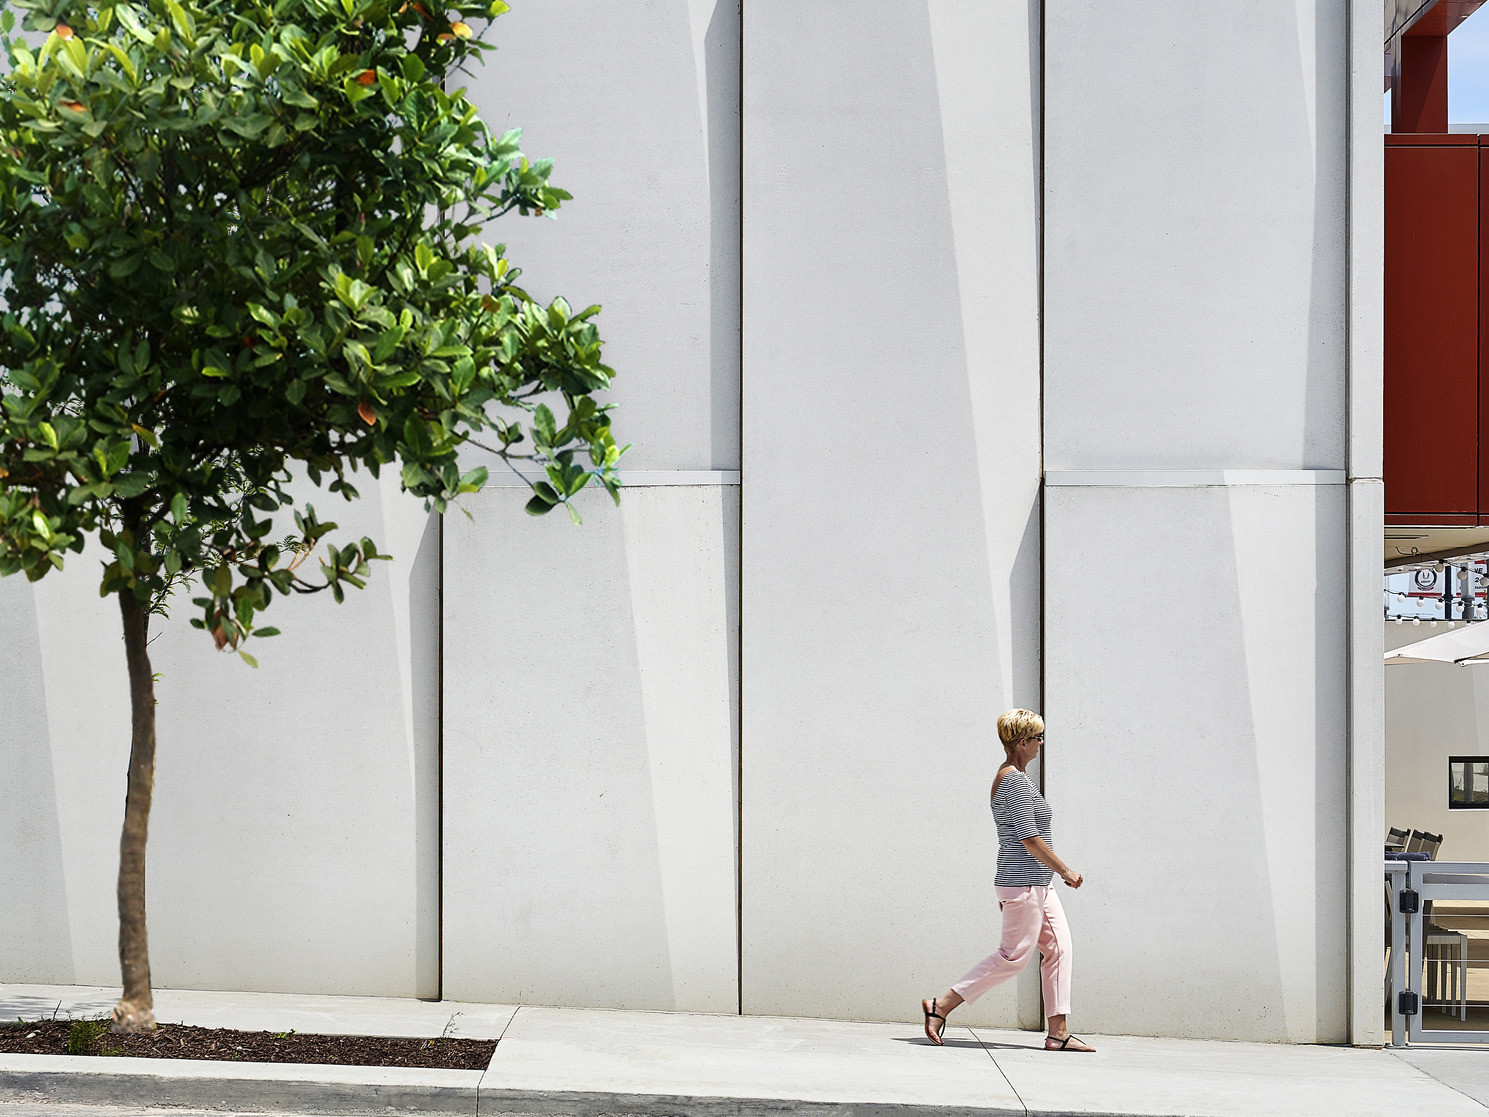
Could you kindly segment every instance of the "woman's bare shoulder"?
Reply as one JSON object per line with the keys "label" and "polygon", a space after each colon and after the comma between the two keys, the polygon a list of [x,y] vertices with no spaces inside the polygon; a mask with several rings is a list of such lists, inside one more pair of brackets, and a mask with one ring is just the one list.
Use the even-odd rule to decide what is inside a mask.
{"label": "woman's bare shoulder", "polygon": [[995,799],[998,789],[1006,775],[1017,770],[1016,766],[1012,764],[1005,764],[999,768],[990,792],[990,802]]}

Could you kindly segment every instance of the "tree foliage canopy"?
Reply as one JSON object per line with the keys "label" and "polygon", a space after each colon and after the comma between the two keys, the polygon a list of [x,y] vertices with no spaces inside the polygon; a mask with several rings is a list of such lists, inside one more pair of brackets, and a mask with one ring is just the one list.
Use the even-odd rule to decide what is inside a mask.
{"label": "tree foliage canopy", "polygon": [[[523,156],[517,131],[493,135],[463,92],[446,92],[446,80],[489,47],[463,18],[426,0],[13,0],[0,17],[11,65],[0,92],[0,573],[41,578],[94,533],[112,553],[100,590],[155,602],[181,579],[200,577],[207,590],[194,623],[237,648],[275,594],[364,584],[373,542],[326,548],[319,581],[306,580],[301,563],[332,526],[296,504],[288,486],[299,473],[350,499],[355,471],[399,467],[403,486],[438,511],[485,482],[484,467],[460,473],[456,456],[467,443],[543,469],[527,509],[537,515],[563,503],[594,479],[618,497],[617,457],[606,407],[593,397],[610,383],[591,309],[576,313],[562,299],[540,307],[518,285],[503,248],[476,241],[482,222],[505,213],[545,214],[570,196],[549,182],[550,164]],[[276,543],[273,514],[292,507],[297,533]],[[507,9],[502,0],[482,0],[466,13],[488,21]],[[17,35],[12,7],[39,41]]]}

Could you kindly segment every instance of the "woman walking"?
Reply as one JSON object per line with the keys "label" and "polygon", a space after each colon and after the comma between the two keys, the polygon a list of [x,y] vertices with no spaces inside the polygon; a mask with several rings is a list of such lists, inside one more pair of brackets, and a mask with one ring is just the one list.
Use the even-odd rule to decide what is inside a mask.
{"label": "woman walking", "polygon": [[1071,1035],[1067,1028],[1071,983],[1071,945],[1067,922],[1051,881],[1056,872],[1068,887],[1080,888],[1084,877],[1068,868],[1052,850],[1051,809],[1025,771],[1044,741],[1044,723],[1038,714],[1018,708],[1000,715],[996,726],[1007,757],[992,785],[991,804],[999,841],[995,890],[1002,915],[1001,948],[976,966],[942,995],[922,1001],[926,1036],[939,1046],[948,1014],[960,1004],[975,1000],[988,990],[1023,971],[1037,945],[1042,956],[1041,973],[1048,1032],[1044,1043],[1047,1050],[1090,1052],[1095,1049]]}

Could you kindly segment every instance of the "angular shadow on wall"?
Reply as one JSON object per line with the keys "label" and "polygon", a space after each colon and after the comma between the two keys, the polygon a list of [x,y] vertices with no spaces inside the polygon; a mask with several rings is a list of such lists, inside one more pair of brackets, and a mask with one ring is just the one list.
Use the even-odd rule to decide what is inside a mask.
{"label": "angular shadow on wall", "polygon": [[[1191,901],[1178,888],[1163,916],[1165,931],[1193,948],[1170,972],[1176,984],[1166,983],[1165,994],[1194,1011],[1180,1034],[1246,1036],[1280,1043],[1299,1038],[1288,1035],[1274,886],[1270,871],[1254,687],[1242,611],[1249,604],[1242,588],[1235,517],[1225,489],[1201,489],[1219,514],[1200,551],[1206,558],[1189,569],[1206,571],[1204,600],[1171,611],[1178,617],[1210,607],[1206,624],[1190,626],[1185,636],[1211,650],[1192,649],[1184,658],[1209,659],[1211,687],[1174,703],[1154,692],[1152,709],[1164,709],[1168,741],[1188,753],[1173,759],[1187,777],[1170,785],[1190,790],[1195,811],[1192,832],[1172,835],[1188,848],[1192,863],[1176,870],[1181,879],[1205,881],[1213,887],[1213,907]],[[1186,989],[1186,977],[1174,970],[1186,971],[1205,983],[1204,991]],[[1211,1034],[1202,1017],[1230,1018]],[[1189,747],[1188,741],[1212,743],[1210,750]]]}
{"label": "angular shadow on wall", "polygon": [[74,964],[47,708],[37,610],[31,586],[21,576],[0,577],[0,794],[4,800],[0,816],[0,961],[0,982],[71,984],[74,980]]}
{"label": "angular shadow on wall", "polygon": [[[1314,1043],[1349,1042],[1349,959],[1348,920],[1350,883],[1347,853],[1349,825],[1347,751],[1348,701],[1347,654],[1339,637],[1348,632],[1348,603],[1345,572],[1349,567],[1348,494],[1346,486],[1318,487],[1315,503],[1315,569],[1319,576],[1314,608],[1314,861],[1316,877]],[[1358,886],[1373,888],[1377,882],[1367,879]]]}
{"label": "angular shadow on wall", "polygon": [[1244,486],[1229,489],[1232,514],[1243,526],[1241,595],[1248,662],[1253,675],[1255,732],[1272,901],[1284,914],[1275,921],[1287,1042],[1341,1042],[1347,1039],[1346,991],[1345,696],[1343,633],[1347,613],[1341,568],[1346,543],[1343,486],[1288,485],[1264,488]]}
{"label": "angular shadow on wall", "polygon": [[739,0],[717,0],[705,37],[704,59],[707,106],[707,137],[710,214],[710,284],[712,469],[738,469],[741,460],[740,383],[741,359],[740,284],[742,220],[740,183],[741,143],[740,86],[742,6]]}
{"label": "angular shadow on wall", "polygon": [[[1300,1038],[1287,1035],[1273,882],[1258,747],[1257,704],[1276,697],[1256,693],[1241,610],[1245,606],[1234,521],[1224,489],[1082,487],[1047,489],[1047,570],[1086,569],[1085,602],[1064,594],[1047,595],[1047,689],[1053,744],[1045,778],[1063,854],[1087,874],[1091,883],[1067,901],[1078,955],[1080,1016],[1093,1031],[1275,1041]],[[1155,842],[1163,845],[1163,869],[1157,878],[1140,862]],[[1163,608],[1149,604],[1158,591]]]}
{"label": "angular shadow on wall", "polygon": [[[1026,377],[1037,400],[1037,361],[1012,363],[995,345],[1004,307],[988,295],[983,242],[1007,216],[1004,179],[1021,176],[1019,198],[1032,198],[1034,166],[987,164],[983,110],[960,95],[998,67],[1000,37],[935,40],[926,3],[878,0],[854,6],[770,1],[748,7],[746,421],[750,447],[745,597],[744,983],[744,1011],[889,1020],[996,948],[997,907],[990,889],[965,886],[987,878],[995,848],[984,795],[1000,757],[992,721],[1007,696],[1009,663],[997,634],[1008,625],[1009,563],[1028,539],[1029,506],[1037,499],[1038,454],[1020,477],[1016,511],[981,420],[1004,421],[1005,378]],[[956,894],[959,909],[931,939],[903,933],[907,919]],[[893,463],[870,474],[845,464],[845,447],[894,446]],[[947,843],[933,858],[926,855],[922,819],[950,806]],[[1008,1026],[1017,1019],[1012,989],[979,1003],[980,1019]],[[1037,650],[1019,636],[1009,654],[1037,665]],[[1006,5],[956,4],[984,28],[982,12]],[[1023,585],[1037,601],[1037,568]],[[994,343],[970,354],[972,335]],[[1037,407],[1027,425],[1037,441]]]}
{"label": "angular shadow on wall", "polygon": [[[1326,117],[1312,106],[1349,104],[1345,89],[1349,79],[1344,21],[1333,16],[1338,6],[1322,2],[1316,4],[1312,60],[1316,95],[1310,99],[1302,82],[1302,27],[1298,36],[1299,82],[1296,99],[1297,125],[1283,143],[1301,146],[1297,158],[1312,170],[1311,184],[1313,198],[1307,342],[1307,371],[1303,405],[1302,457],[1305,468],[1348,468],[1346,409],[1348,405],[1347,352],[1348,215],[1347,192],[1349,130],[1334,113]],[[1301,17],[1297,9],[1287,3],[1294,21]]]}
{"label": "angular shadow on wall", "polygon": [[409,598],[414,785],[415,899],[415,986],[418,997],[438,999],[440,992],[440,813],[441,809],[440,734],[440,664],[441,526],[439,516],[430,515],[410,569]]}
{"label": "angular shadow on wall", "polygon": [[[1346,356],[1347,210],[1344,185],[1348,172],[1347,125],[1315,107],[1349,102],[1343,93],[1348,77],[1344,21],[1332,18],[1336,6],[1319,2],[1313,6],[1312,53],[1304,58],[1303,6],[1279,0],[1273,14],[1279,25],[1297,28],[1291,49],[1274,52],[1280,63],[1295,61],[1291,123],[1272,137],[1287,165],[1311,170],[1304,182],[1312,197],[1303,418],[1299,459],[1304,468],[1348,469],[1349,455],[1345,412],[1349,399]],[[1329,643],[1330,630],[1344,627],[1347,607],[1343,575],[1348,563],[1347,492],[1331,488],[1316,490],[1313,545],[1318,584],[1314,605],[1315,795],[1313,850],[1318,881],[1315,941],[1315,1025],[1317,1042],[1341,1042],[1346,1039],[1347,869],[1345,854],[1347,830],[1344,727],[1347,686],[1343,650],[1337,639]],[[1315,97],[1309,98],[1304,61],[1312,65]]]}
{"label": "angular shadow on wall", "polygon": [[741,807],[740,658],[741,486],[724,487],[721,504],[725,581],[725,615],[731,744],[732,799],[734,807],[736,909],[738,908],[740,884],[738,871],[740,811]]}
{"label": "angular shadow on wall", "polygon": [[[523,516],[524,491],[494,486],[469,502],[476,519],[447,518],[444,537],[443,884],[442,994],[448,999],[557,1004],[579,1007],[677,1009],[639,660],[622,515],[655,490],[635,489],[619,511],[598,495],[585,506],[582,529],[552,516],[541,519]],[[494,592],[493,572],[520,592]]]}
{"label": "angular shadow on wall", "polygon": [[[1040,57],[1041,11],[1039,0],[999,5],[926,0],[925,15],[933,59],[944,190],[952,235],[945,249],[956,270],[957,347],[966,389],[964,405],[971,432],[983,554],[979,557],[987,580],[993,675],[982,683],[992,714],[1009,705],[1041,706],[1040,608],[1041,456],[1039,318]],[[1018,981],[1018,1020],[1026,1027],[1041,1027],[1037,974],[1030,970]],[[989,64],[1002,48],[1012,56]]]}

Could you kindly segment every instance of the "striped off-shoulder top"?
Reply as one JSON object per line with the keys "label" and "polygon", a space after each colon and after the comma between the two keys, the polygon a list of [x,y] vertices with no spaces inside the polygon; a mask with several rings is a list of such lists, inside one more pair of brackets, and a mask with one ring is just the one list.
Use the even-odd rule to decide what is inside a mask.
{"label": "striped off-shoulder top", "polygon": [[1014,770],[1003,776],[992,801],[992,809],[999,842],[995,885],[1012,887],[1031,886],[1049,886],[1053,871],[1033,857],[1022,844],[1023,839],[1038,835],[1053,849],[1051,825],[1052,810],[1027,774]]}

